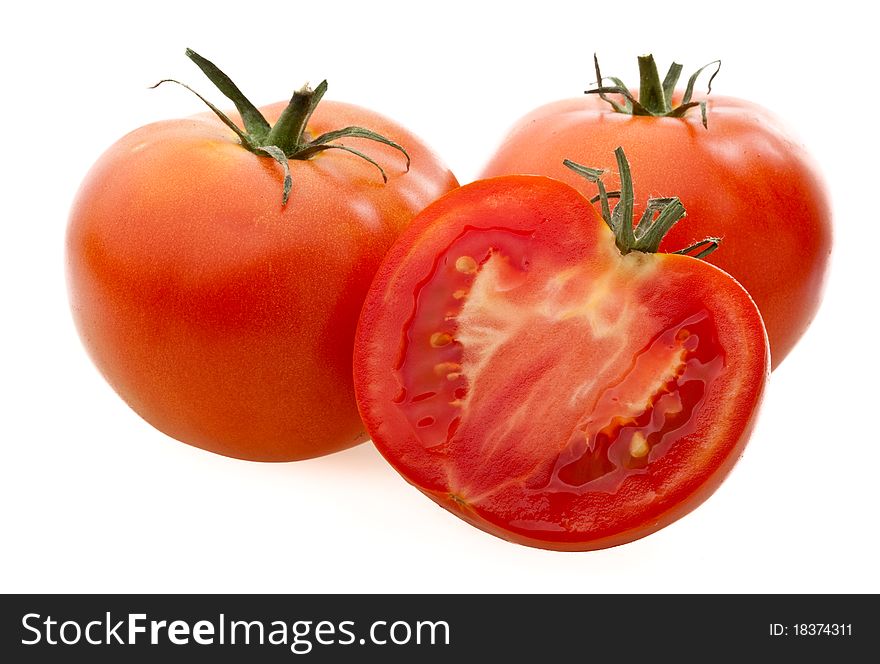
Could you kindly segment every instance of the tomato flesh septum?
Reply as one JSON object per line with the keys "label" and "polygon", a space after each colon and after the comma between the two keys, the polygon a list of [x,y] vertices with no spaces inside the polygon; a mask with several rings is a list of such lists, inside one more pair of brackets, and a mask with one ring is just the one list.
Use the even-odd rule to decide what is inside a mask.
{"label": "tomato flesh septum", "polygon": [[[637,303],[620,295],[632,291],[632,279],[649,279],[654,266],[637,255],[614,257],[622,269],[591,281],[580,268],[555,273],[549,264],[543,271],[533,262],[531,232],[497,227],[486,229],[468,228],[439,255],[428,277],[416,287],[411,315],[403,330],[395,373],[401,389],[394,399],[427,453],[446,458],[448,496],[462,507],[477,506],[518,483],[520,491],[580,494],[617,492],[629,476],[648,473],[651,464],[660,460],[674,441],[693,432],[693,414],[700,406],[707,387],[723,367],[724,355],[708,311],[700,311],[661,331],[637,352],[629,368],[621,375],[613,369],[628,346],[619,339],[645,311],[637,311]],[[501,404],[518,403],[517,410],[498,422]],[[570,395],[568,399],[554,400],[552,394]],[[505,376],[503,383],[491,381],[493,376]],[[533,352],[524,356],[521,345]]]}

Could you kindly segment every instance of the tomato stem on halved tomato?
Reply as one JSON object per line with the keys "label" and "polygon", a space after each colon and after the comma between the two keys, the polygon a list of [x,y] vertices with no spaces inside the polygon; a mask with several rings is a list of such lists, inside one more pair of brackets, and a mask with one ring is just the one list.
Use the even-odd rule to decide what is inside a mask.
{"label": "tomato stem on halved tomato", "polygon": [[[721,61],[717,60],[704,65],[690,76],[680,104],[672,107],[672,98],[683,68],[682,64],[672,63],[662,83],[652,54],[638,57],[640,76],[639,97],[635,98],[629,88],[618,77],[602,77],[597,57],[594,53],[594,66],[597,79],[596,88],[585,90],[585,94],[597,94],[617,112],[631,115],[661,117],[683,117],[688,110],[699,106],[703,126],[708,128],[706,100],[692,101],[695,84],[701,73],[713,65],[717,65],[708,82],[707,94],[711,93],[712,82],[720,70]],[[610,94],[618,94],[624,97],[623,104],[606,96]],[[602,85],[606,80],[611,81],[613,85]]]}
{"label": "tomato stem on halved tomato", "polygon": [[[663,238],[676,223],[686,216],[686,210],[678,197],[650,198],[638,223],[634,225],[634,191],[629,163],[622,147],[617,147],[615,151],[621,185],[620,191],[607,191],[601,179],[605,171],[584,166],[567,159],[562,162],[566,167],[597,185],[598,195],[591,199],[591,203],[599,202],[601,206],[601,216],[614,234],[616,245],[623,256],[633,251],[656,254]],[[692,255],[696,258],[703,258],[718,248],[721,242],[720,237],[708,237],[683,249],[671,253]],[[609,198],[618,198],[618,203],[611,210]]]}
{"label": "tomato stem on halved tomato", "polygon": [[388,180],[385,170],[372,158],[360,151],[334,141],[347,137],[362,138],[382,143],[400,151],[405,156],[407,172],[410,165],[410,158],[406,150],[399,144],[371,130],[357,126],[351,126],[328,132],[314,138],[309,137],[306,130],[310,118],[327,89],[327,80],[322,81],[314,90],[307,85],[296,91],[275,125],[271,126],[262,114],[247,98],[229,77],[211,62],[189,48],[185,53],[235,106],[242,120],[245,129],[240,128],[227,115],[192,88],[174,79],[163,79],[152,87],[157,87],[163,83],[170,82],[180,85],[191,91],[202,101],[237,135],[243,147],[256,154],[270,157],[280,164],[284,172],[282,205],[287,203],[292,186],[292,180],[288,161],[309,159],[326,150],[335,149],[346,151],[370,163],[378,169],[384,182]]}

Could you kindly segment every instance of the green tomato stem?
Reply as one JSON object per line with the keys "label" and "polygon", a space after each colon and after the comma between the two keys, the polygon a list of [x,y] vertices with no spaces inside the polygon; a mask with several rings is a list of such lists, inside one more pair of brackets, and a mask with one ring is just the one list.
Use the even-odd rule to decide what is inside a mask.
{"label": "green tomato stem", "polygon": [[638,57],[640,77],[639,102],[643,108],[649,111],[651,115],[658,115],[663,114],[670,110],[667,106],[663,88],[653,55],[650,54]]}
{"label": "green tomato stem", "polygon": [[[661,84],[655,60],[651,54],[638,57],[640,76],[640,85],[637,99],[619,77],[604,77],[600,70],[597,56],[594,53],[594,65],[597,79],[596,87],[585,91],[586,94],[596,94],[604,101],[610,105],[614,112],[638,116],[661,117],[683,117],[690,109],[699,107],[703,126],[708,129],[707,104],[706,100],[692,101],[695,83],[701,74],[714,65],[716,66],[708,81],[707,94],[711,93],[712,82],[720,70],[721,62],[716,60],[698,69],[689,79],[680,104],[673,107],[671,101],[683,67],[679,64],[673,62]],[[608,96],[610,94],[620,95],[623,99],[623,104]],[[605,81],[610,81],[613,85],[605,85]]]}
{"label": "green tomato stem", "polygon": [[[672,227],[687,215],[685,209],[678,197],[652,198],[648,200],[647,207],[638,224],[634,226],[634,189],[629,163],[622,147],[618,147],[615,151],[620,180],[620,192],[608,192],[601,180],[604,171],[587,167],[566,159],[563,165],[596,185],[599,193],[591,202],[600,202],[602,217],[613,233],[616,245],[622,256],[634,251],[646,253],[657,253],[662,240]],[[670,253],[686,254],[703,259],[719,247],[722,238],[709,237],[684,249]],[[609,198],[619,199],[612,210],[609,203]]]}
{"label": "green tomato stem", "polygon": [[266,137],[266,144],[274,145],[283,151],[289,158],[293,158],[296,153],[302,149],[307,141],[304,140],[307,125],[310,118],[327,88],[327,82],[323,81],[314,91],[307,84],[293,94],[290,101]]}
{"label": "green tomato stem", "polygon": [[296,91],[273,127],[247,98],[229,77],[210,61],[189,48],[185,53],[233,104],[241,117],[244,129],[235,124],[227,115],[200,94],[188,86],[173,79],[166,79],[157,83],[155,87],[166,82],[177,83],[192,92],[216,114],[221,121],[235,133],[243,147],[261,157],[275,160],[283,170],[282,205],[286,205],[292,188],[292,179],[289,160],[307,160],[326,150],[334,149],[344,151],[363,159],[377,168],[384,182],[388,180],[385,170],[373,159],[364,153],[340,143],[332,142],[344,138],[361,138],[388,145],[401,152],[406,158],[406,169],[409,170],[410,158],[404,147],[377,133],[362,127],[352,126],[325,133],[314,139],[309,138],[307,127],[310,119],[327,89],[327,80],[323,81],[313,90],[307,85]]}

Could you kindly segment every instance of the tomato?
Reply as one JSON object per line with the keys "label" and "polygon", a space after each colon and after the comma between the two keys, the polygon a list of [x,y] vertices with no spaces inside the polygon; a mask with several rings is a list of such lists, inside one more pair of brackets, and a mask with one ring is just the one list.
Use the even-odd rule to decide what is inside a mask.
{"label": "tomato", "polygon": [[[338,450],[366,440],[354,399],[351,372],[351,354],[356,321],[368,285],[386,250],[410,219],[437,196],[457,186],[454,176],[418,138],[386,117],[351,104],[328,101],[318,105],[312,90],[301,90],[293,101],[312,105],[300,117],[307,130],[295,137],[305,141],[348,125],[362,125],[382,135],[371,140],[362,132],[350,132],[346,140],[305,159],[290,157],[290,199],[283,201],[284,169],[269,154],[246,150],[239,135],[213,114],[160,122],[136,129],[107,150],[86,176],[71,209],[66,245],[69,292],[73,315],[84,345],[104,377],[137,413],[164,433],[192,445],[232,457],[268,461],[302,459]],[[275,104],[259,110],[270,124],[279,119],[287,104]],[[337,145],[368,153],[387,173],[387,184],[375,165]],[[206,60],[196,62],[222,84],[229,82]],[[237,97],[236,102],[255,126],[255,109]],[[412,162],[408,173],[403,151],[378,140],[404,146]]]}
{"label": "tomato", "polygon": [[[816,166],[802,146],[770,112],[753,103],[739,99],[714,96],[705,98],[707,127],[702,127],[700,112],[695,107],[682,117],[642,116],[618,112],[596,95],[550,103],[519,119],[480,175],[539,174],[561,179],[586,194],[591,186],[562,165],[565,158],[593,166],[609,165],[608,156],[616,146],[623,146],[632,166],[633,177],[642,190],[655,196],[674,191],[688,211],[688,222],[674,227],[660,248],[681,247],[704,235],[720,235],[725,247],[706,259],[735,277],[753,297],[763,317],[769,338],[775,369],[802,336],[818,310],[832,245],[830,201]],[[617,186],[612,177],[608,188]]]}
{"label": "tomato", "polygon": [[759,312],[744,289],[720,269],[688,255],[620,252],[610,231],[585,197],[564,183],[544,177],[520,175],[480,180],[447,194],[423,211],[392,246],[367,295],[356,335],[354,358],[355,388],[363,420],[378,449],[407,480],[446,509],[487,532],[526,545],[559,550],[588,550],[621,544],[658,530],[696,507],[721,483],[743,450],[755,419],[769,368],[769,349]]}

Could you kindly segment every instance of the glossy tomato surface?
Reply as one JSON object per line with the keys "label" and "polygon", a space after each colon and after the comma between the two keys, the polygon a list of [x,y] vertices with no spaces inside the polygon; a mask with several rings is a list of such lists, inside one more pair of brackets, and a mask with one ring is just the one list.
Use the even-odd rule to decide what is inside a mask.
{"label": "glossy tomato surface", "polygon": [[[256,156],[242,147],[234,134],[211,114],[151,124],[126,135],[100,158],[82,184],[71,210],[67,238],[67,267],[70,298],[75,321],[89,354],[112,386],[135,411],[158,429],[181,441],[232,457],[270,461],[307,458],[342,449],[366,439],[354,399],[351,375],[351,352],[357,317],[368,285],[387,248],[416,213],[441,194],[457,186],[453,176],[417,137],[383,116],[349,104],[327,101],[319,105],[308,126],[312,136],[350,125],[365,126],[404,146],[413,160],[408,174],[402,154],[386,145],[353,137],[343,142],[372,156],[389,173],[386,185],[374,165],[340,150],[329,150],[307,161],[290,161],[293,185],[288,203],[282,207],[282,169],[270,158]],[[274,123],[286,103],[260,109]]]}
{"label": "glossy tomato surface", "polygon": [[[484,169],[482,177],[521,173],[546,175],[567,182],[590,197],[594,187],[562,165],[564,158],[595,168],[613,168],[612,151],[619,145],[625,149],[639,193],[646,196],[678,196],[688,211],[687,221],[674,227],[661,246],[661,251],[679,249],[709,236],[722,236],[723,248],[705,259],[731,274],[752,295],[764,319],[771,346],[773,368],[786,357],[813,319],[819,306],[832,245],[831,212],[828,196],[816,167],[803,148],[770,112],[750,102],[712,95],[708,98],[707,129],[701,124],[699,108],[691,109],[684,118],[644,117],[617,113],[595,95],[548,104],[521,118]],[[610,173],[606,179],[609,189],[618,187],[616,177]]]}
{"label": "glossy tomato surface", "polygon": [[356,393],[363,418],[378,449],[409,482],[461,518],[497,536],[527,545],[562,550],[588,550],[621,544],[658,530],[702,503],[722,481],[744,449],[760,402],[769,366],[766,335],[756,307],[742,287],[716,267],[686,255],[619,253],[609,230],[585,197],[563,183],[543,177],[512,176],[479,181],[444,196],[421,213],[390,250],[367,296],[357,331],[354,361]]}

